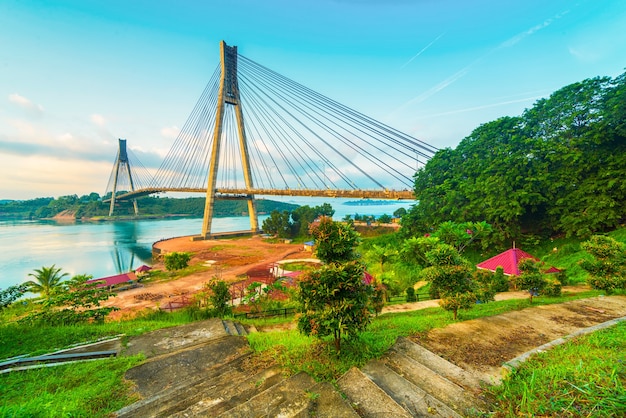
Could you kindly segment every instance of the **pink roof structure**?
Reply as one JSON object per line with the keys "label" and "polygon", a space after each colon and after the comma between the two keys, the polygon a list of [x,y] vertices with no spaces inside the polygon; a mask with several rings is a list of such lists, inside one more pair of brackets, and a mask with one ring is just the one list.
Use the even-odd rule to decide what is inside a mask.
{"label": "pink roof structure", "polygon": [[137,281],[137,276],[132,271],[128,273],[120,274],[119,275],[111,276],[95,279],[88,280],[87,283],[101,282],[95,286],[99,288],[104,287],[113,286],[118,284],[127,282],[132,281]]}
{"label": "pink roof structure", "polygon": [[142,265],[135,270],[136,273],[140,273],[145,272],[152,270],[152,267],[148,266],[144,264],[145,265]]}
{"label": "pink roof structure", "polygon": [[512,248],[489,259],[477,264],[478,268],[494,271],[499,267],[502,267],[505,275],[519,275],[520,273],[518,266],[519,261],[523,259],[529,258],[539,262],[539,259],[524,251],[518,248]]}

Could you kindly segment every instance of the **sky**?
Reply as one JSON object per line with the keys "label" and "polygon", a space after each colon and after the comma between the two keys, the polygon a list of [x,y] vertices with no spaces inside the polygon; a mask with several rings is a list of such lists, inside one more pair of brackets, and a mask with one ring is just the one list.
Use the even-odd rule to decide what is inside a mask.
{"label": "sky", "polygon": [[117,151],[117,138],[126,138],[130,149],[146,167],[159,167],[219,62],[219,41],[236,46],[242,55],[366,115],[439,148],[454,147],[480,125],[503,116],[515,116],[563,86],[595,76],[617,76],[626,70],[626,2],[622,0],[303,0],[231,0],[227,1],[153,0],[0,0],[0,199],[19,199],[105,192]]}

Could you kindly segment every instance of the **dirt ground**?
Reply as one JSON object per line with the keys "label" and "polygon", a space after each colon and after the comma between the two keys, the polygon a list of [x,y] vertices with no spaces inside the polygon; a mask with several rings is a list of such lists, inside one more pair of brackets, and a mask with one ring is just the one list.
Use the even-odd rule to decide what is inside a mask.
{"label": "dirt ground", "polygon": [[[310,252],[304,250],[302,244],[269,243],[257,236],[253,237],[198,241],[193,241],[188,237],[179,237],[158,242],[154,246],[164,252],[189,252],[193,254],[190,265],[212,263],[207,271],[196,273],[174,281],[151,283],[141,287],[120,292],[113,298],[107,301],[106,305],[117,307],[121,310],[111,313],[110,318],[114,320],[135,315],[137,312],[147,309],[154,309],[165,304],[170,300],[180,300],[182,296],[189,297],[201,290],[203,285],[216,276],[227,282],[232,282],[238,280],[237,276],[243,275],[249,270],[259,266],[285,259],[310,257]],[[166,270],[161,262],[155,262],[153,267],[162,270]]]}
{"label": "dirt ground", "polygon": [[443,328],[432,330],[422,335],[413,336],[412,339],[427,348],[488,382],[498,382],[502,376],[501,365],[530,350],[579,330],[617,318],[626,316],[626,296],[601,296],[592,298],[575,300],[560,304],[532,307],[491,317],[455,323]]}

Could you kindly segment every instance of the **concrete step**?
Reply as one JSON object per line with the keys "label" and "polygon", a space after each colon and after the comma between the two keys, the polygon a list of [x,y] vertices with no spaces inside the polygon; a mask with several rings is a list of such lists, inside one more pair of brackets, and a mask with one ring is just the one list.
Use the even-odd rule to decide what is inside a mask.
{"label": "concrete step", "polygon": [[166,388],[156,393],[122,409],[117,412],[117,418],[136,417],[161,417],[168,416],[177,411],[184,409],[197,402],[203,397],[205,392],[213,388],[226,386],[245,378],[246,375],[240,369],[242,358],[209,370],[200,377],[196,377],[182,381],[178,385]]}
{"label": "concrete step", "polygon": [[436,373],[426,366],[401,353],[390,351],[382,358],[386,365],[401,376],[463,416],[482,407],[481,402],[475,399],[471,392],[466,391],[455,383]]}
{"label": "concrete step", "polygon": [[489,383],[483,382],[478,378],[456,365],[450,362],[421,346],[404,337],[400,337],[391,350],[401,353],[426,366],[433,371],[469,391],[479,395],[482,392],[481,383]]}
{"label": "concrete step", "polygon": [[240,379],[231,379],[228,383],[223,385],[217,384],[205,388],[200,397],[196,397],[194,404],[178,411],[165,416],[178,418],[217,416],[247,401],[262,392],[284,380],[281,370],[277,365],[263,370],[255,374],[248,373]]}
{"label": "concrete step", "polygon": [[352,406],[362,418],[383,418],[387,417],[402,418],[411,418],[411,414],[406,410],[393,399],[382,389],[373,382],[373,381],[357,368],[353,367],[340,378],[337,383],[342,392],[347,396]]}
{"label": "concrete step", "polygon": [[244,326],[240,323],[238,322],[234,322],[235,327],[239,336],[244,336],[248,335],[248,333]]}
{"label": "concrete step", "polygon": [[442,402],[430,395],[386,366],[382,361],[375,360],[369,362],[362,368],[362,372],[367,376],[413,416],[426,416],[434,418],[438,417],[442,418],[446,417],[463,418],[459,414],[447,406]]}
{"label": "concrete step", "polygon": [[292,400],[281,405],[270,413],[269,416],[274,417],[307,418],[360,418],[357,413],[332,385],[326,382],[319,382],[309,389]]}
{"label": "concrete step", "polygon": [[282,381],[258,394],[247,401],[219,415],[220,418],[241,418],[273,416],[272,411],[276,411],[280,406],[291,401],[315,385],[315,381],[307,374],[302,372]]}
{"label": "concrete step", "polygon": [[136,390],[142,398],[149,398],[166,389],[172,388],[187,384],[198,378],[203,378],[211,369],[250,354],[250,349],[246,339],[227,336],[201,344],[183,348],[178,351],[155,357],[127,371],[125,375],[126,379],[136,382]]}

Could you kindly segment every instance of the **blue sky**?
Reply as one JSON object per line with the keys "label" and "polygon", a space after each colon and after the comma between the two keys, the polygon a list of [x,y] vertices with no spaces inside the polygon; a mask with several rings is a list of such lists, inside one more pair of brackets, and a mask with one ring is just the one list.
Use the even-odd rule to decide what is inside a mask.
{"label": "blue sky", "polygon": [[473,0],[321,0],[313,1],[239,0],[221,1],[151,0],[64,1],[4,0],[0,2],[0,200],[104,192],[117,150],[117,138],[127,138],[129,146],[146,166],[157,166],[170,147],[219,62],[219,40],[238,46],[239,53],[335,100],[439,148],[455,146],[477,126],[505,115],[518,115],[537,100],[570,83],[596,76],[618,76],[626,66],[626,3],[622,0]]}

